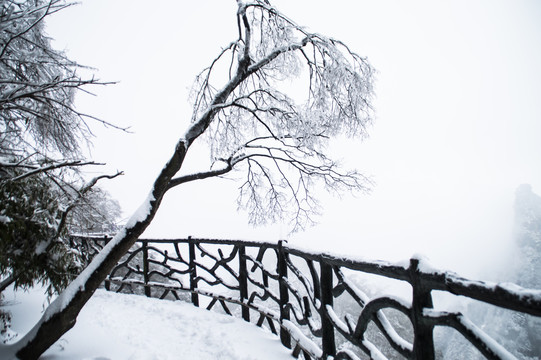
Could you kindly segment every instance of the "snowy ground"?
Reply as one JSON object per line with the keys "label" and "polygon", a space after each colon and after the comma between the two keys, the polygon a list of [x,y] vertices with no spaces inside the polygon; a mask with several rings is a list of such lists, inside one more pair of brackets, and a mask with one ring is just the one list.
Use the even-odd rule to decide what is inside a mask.
{"label": "snowy ground", "polygon": [[[186,303],[151,299],[141,296],[110,293],[103,290],[98,290],[81,312],[75,327],[49,349],[40,359],[45,360],[77,359],[94,360],[155,360],[182,359],[221,360],[292,359],[289,351],[281,345],[277,336],[239,319],[198,308]],[[12,312],[13,330],[21,334],[29,330],[34,325],[45,305],[42,288],[25,292],[6,291],[4,300],[9,305],[3,308]],[[0,359],[2,355],[0,347]]]}

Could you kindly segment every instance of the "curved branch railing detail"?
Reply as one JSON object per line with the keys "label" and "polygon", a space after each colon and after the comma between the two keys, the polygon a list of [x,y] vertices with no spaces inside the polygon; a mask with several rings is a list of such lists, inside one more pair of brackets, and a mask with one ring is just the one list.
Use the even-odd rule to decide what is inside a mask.
{"label": "curved branch railing detail", "polygon": [[[214,309],[218,304],[223,312],[266,327],[281,338],[282,344],[291,349],[294,356],[306,359],[360,359],[363,355],[373,359],[387,358],[369,336],[375,328],[393,351],[407,359],[435,359],[433,329],[442,326],[453,328],[489,359],[512,359],[516,358],[460,313],[434,310],[432,302],[432,290],[443,291],[534,316],[541,316],[541,290],[527,290],[511,284],[496,284],[465,279],[455,274],[430,268],[426,262],[414,258],[407,264],[357,260],[325,253],[313,253],[290,246],[281,241],[277,243],[212,239],[197,239],[189,238],[172,240],[140,240],[113,269],[103,284],[107,290],[145,295],[165,299],[191,301],[194,305]],[[392,295],[370,297],[350,279],[350,274],[371,274],[408,283],[411,289],[411,302]],[[74,247],[79,247],[88,262],[107,242],[109,238],[90,238],[72,237],[71,242]],[[402,336],[386,313],[388,308],[402,313],[412,330],[407,339]],[[334,301],[342,301],[346,296],[355,304],[356,312],[339,314]]]}

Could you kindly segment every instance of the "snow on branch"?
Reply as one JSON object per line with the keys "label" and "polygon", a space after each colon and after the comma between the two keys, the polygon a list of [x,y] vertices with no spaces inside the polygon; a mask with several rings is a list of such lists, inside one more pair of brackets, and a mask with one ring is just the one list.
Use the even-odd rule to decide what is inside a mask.
{"label": "snow on branch", "polygon": [[423,309],[423,316],[431,321],[435,325],[441,325],[443,324],[452,327],[462,334],[467,339],[485,356],[490,359],[509,360],[514,360],[518,359],[478,327],[460,313],[454,313],[431,310],[432,309]]}
{"label": "snow on branch", "polygon": [[[193,110],[192,125],[186,136],[188,143],[204,133],[209,144],[212,164],[224,159],[238,159],[234,164],[228,164],[224,169],[201,172],[199,177],[219,176],[236,168],[246,171],[245,183],[240,187],[239,206],[248,210],[253,224],[284,218],[292,219],[293,230],[298,230],[313,222],[312,218],[318,211],[318,202],[311,189],[319,183],[332,192],[353,191],[366,191],[371,185],[369,179],[354,170],[345,170],[335,161],[327,156],[327,146],[331,138],[342,135],[363,138],[367,136],[367,127],[372,122],[373,70],[370,64],[340,41],[306,31],[264,1],[240,2],[237,16],[240,36],[222,50],[197,77],[192,89]],[[216,84],[224,77],[217,70],[228,67],[227,82],[222,88]],[[184,177],[182,181],[198,177]]]}
{"label": "snow on branch", "polygon": [[32,149],[49,158],[54,153],[59,153],[66,158],[73,159],[80,156],[80,144],[89,140],[92,134],[87,123],[88,120],[98,121],[105,125],[124,130],[108,122],[78,112],[74,106],[74,97],[77,90],[87,91],[86,87],[90,85],[109,85],[94,78],[82,79],[76,73],[82,66],[67,58],[65,54],[52,48],[49,39],[43,34],[44,19],[54,13],[72,5],[61,0],[38,0],[33,2],[9,1],[3,2],[0,6],[0,130],[1,139],[0,153],[14,155],[13,149]]}
{"label": "snow on branch", "polygon": [[[9,179],[11,181],[18,181],[23,179],[40,173],[44,173],[52,170],[59,169],[65,167],[76,167],[90,165],[103,165],[103,164],[90,161],[84,161],[79,160],[75,161],[67,161],[54,163],[50,165],[43,166],[37,167],[32,170]],[[1,179],[4,180],[6,179]]]}

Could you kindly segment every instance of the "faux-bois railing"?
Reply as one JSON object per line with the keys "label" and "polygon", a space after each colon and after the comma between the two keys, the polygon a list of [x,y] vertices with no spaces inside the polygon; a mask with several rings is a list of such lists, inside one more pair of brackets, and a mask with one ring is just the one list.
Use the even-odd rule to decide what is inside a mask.
{"label": "faux-bois railing", "polygon": [[[141,294],[158,298],[185,299],[197,306],[203,305],[209,310],[218,305],[229,315],[237,315],[260,326],[265,326],[280,337],[282,344],[291,349],[295,358],[301,355],[306,359],[323,359],[331,355],[336,359],[358,359],[364,355],[376,359],[398,356],[409,359],[435,359],[435,351],[433,330],[437,326],[451,327],[457,331],[488,359],[515,359],[512,355],[459,312],[442,312],[433,309],[432,291],[442,291],[538,317],[541,317],[541,290],[527,290],[511,284],[495,284],[465,279],[453,273],[438,271],[429,268],[423,260],[413,258],[406,264],[359,260],[322,253],[315,253],[290,246],[281,241],[277,243],[189,238],[172,240],[140,240],[111,272],[104,284],[106,290]],[[358,273],[374,274],[409,284],[411,299],[405,300],[395,296],[378,296],[370,299],[350,278]],[[109,238],[73,238],[72,241],[91,257],[105,245]],[[383,354],[372,340],[366,336],[368,327],[375,325],[381,334],[379,342],[387,341],[396,354]],[[403,314],[410,322],[410,330],[396,329],[389,320],[388,309],[393,309]],[[357,313],[349,305],[347,313],[341,313],[334,304],[346,295],[356,307]],[[200,296],[208,299],[204,305]]]}

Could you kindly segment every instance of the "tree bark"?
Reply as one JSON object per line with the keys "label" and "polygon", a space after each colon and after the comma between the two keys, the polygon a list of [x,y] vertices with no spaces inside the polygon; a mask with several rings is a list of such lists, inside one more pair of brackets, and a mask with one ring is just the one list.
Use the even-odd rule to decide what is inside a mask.
{"label": "tree bark", "polygon": [[0,293],[4,290],[14,282],[15,282],[15,278],[13,275],[9,275],[9,276],[0,282]]}
{"label": "tree bark", "polygon": [[123,255],[127,252],[152,221],[167,190],[171,179],[180,170],[187,151],[186,140],[182,138],[177,144],[174,154],[165,166],[155,181],[151,194],[142,206],[140,211],[149,210],[145,213],[135,213],[124,229],[120,231],[91,263],[50,306],[36,326],[24,337],[18,342],[12,345],[13,354],[20,360],[35,360],[65,333],[74,326],[79,312]]}

